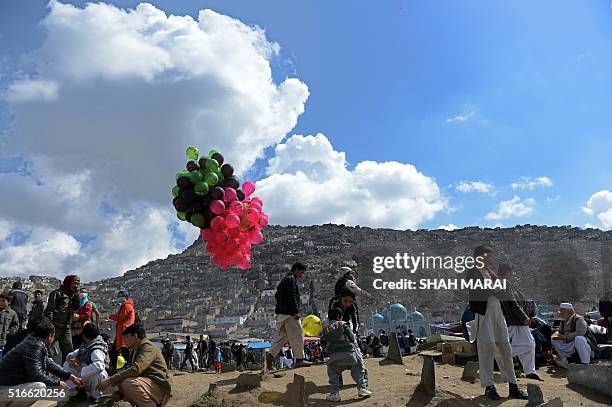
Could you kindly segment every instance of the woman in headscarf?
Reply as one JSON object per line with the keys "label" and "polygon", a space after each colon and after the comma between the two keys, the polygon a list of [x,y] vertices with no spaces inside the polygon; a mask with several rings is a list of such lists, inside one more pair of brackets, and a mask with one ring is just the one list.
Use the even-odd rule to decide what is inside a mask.
{"label": "woman in headscarf", "polygon": [[120,353],[126,361],[129,361],[129,351],[123,335],[124,330],[129,326],[135,323],[136,317],[133,301],[129,297],[127,290],[120,290],[117,295],[117,302],[121,305],[117,313],[109,315],[109,319],[116,322],[116,326],[114,343],[109,355],[110,357],[110,368],[114,370],[116,366],[117,359]]}

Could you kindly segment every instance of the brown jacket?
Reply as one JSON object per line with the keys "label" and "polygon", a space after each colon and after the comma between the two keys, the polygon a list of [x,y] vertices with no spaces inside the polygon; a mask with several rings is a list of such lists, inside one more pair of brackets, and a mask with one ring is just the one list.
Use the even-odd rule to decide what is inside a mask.
{"label": "brown jacket", "polygon": [[62,328],[69,328],[71,324],[74,314],[79,308],[79,298],[78,294],[70,293],[64,288],[60,287],[49,294],[48,302],[43,314],[55,327]]}
{"label": "brown jacket", "polygon": [[120,373],[116,374],[110,378],[110,383],[116,387],[125,379],[136,377],[144,377],[152,379],[155,383],[159,385],[162,390],[169,395],[171,394],[172,381],[166,365],[165,361],[159,348],[146,338],[143,338],[140,344],[133,354],[130,368]]}

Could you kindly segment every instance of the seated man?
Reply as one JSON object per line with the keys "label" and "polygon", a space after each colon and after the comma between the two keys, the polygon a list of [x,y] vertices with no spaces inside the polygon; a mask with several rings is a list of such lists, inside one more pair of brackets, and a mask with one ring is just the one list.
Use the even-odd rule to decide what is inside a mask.
{"label": "seated man", "polygon": [[347,369],[351,369],[351,374],[357,385],[359,397],[368,397],[372,394],[367,388],[367,369],[364,367],[363,360],[358,350],[355,336],[348,325],[342,321],[344,311],[340,308],[332,308],[329,312],[329,323],[324,329],[322,333],[321,340],[326,346],[326,351],[330,358],[327,362],[327,370],[330,386],[330,393],[326,399],[330,401],[341,401],[339,391],[341,387],[341,376],[343,371]]}
{"label": "seated man", "polygon": [[[82,329],[82,343],[80,348],[68,354],[67,359],[63,367],[68,371],[83,380],[85,393],[97,403],[101,396],[101,392],[96,389],[99,382],[109,377],[106,371],[109,359],[107,344],[99,334],[97,326],[92,323],[87,323]],[[69,394],[73,396],[77,394],[77,388],[73,385],[69,384]]]}
{"label": "seated man", "polygon": [[97,389],[102,391],[106,388],[112,386],[118,386],[118,392],[113,393],[113,401],[124,400],[139,407],[154,407],[166,405],[171,397],[171,379],[164,359],[159,348],[146,338],[145,330],[140,323],[135,323],[126,328],[122,334],[129,349],[133,350],[131,363],[129,368],[106,379],[101,381]]}
{"label": "seated man", "polygon": [[558,354],[558,358],[555,361],[558,366],[568,369],[569,367],[568,357],[572,356],[576,350],[580,358],[580,362],[584,364],[590,364],[591,352],[596,349],[596,343],[593,334],[588,328],[587,324],[583,317],[575,313],[573,306],[569,303],[561,303],[559,313],[562,320],[557,333],[552,335],[552,345]]}
{"label": "seated man", "polygon": [[55,363],[49,356],[47,348],[54,342],[55,328],[51,323],[44,321],[36,327],[33,334],[28,336],[18,345],[9,352],[0,362],[0,386],[7,386],[24,390],[35,389],[44,389],[48,387],[60,387],[67,390],[68,386],[65,381],[69,380],[79,387],[83,385],[81,380]]}

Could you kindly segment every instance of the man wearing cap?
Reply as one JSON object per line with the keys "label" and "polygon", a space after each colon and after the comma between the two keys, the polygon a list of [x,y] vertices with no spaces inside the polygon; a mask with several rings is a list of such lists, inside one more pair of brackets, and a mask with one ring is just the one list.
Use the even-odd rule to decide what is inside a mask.
{"label": "man wearing cap", "polygon": [[[475,313],[475,319],[467,323],[471,343],[476,341],[478,356],[481,387],[485,387],[485,396],[493,401],[502,399],[495,389],[493,376],[494,362],[496,360],[503,379],[509,383],[509,397],[521,399],[528,399],[526,392],[518,387],[515,374],[511,348],[507,327],[500,300],[504,296],[503,292],[485,288],[483,289],[470,289],[469,294],[469,302],[471,311]],[[491,265],[493,252],[489,247],[479,246],[474,249],[474,256],[477,265],[482,265],[482,267],[473,267],[467,271],[467,279],[474,281],[496,280],[497,276]],[[528,326],[530,321],[525,317],[524,325]]]}
{"label": "man wearing cap", "polygon": [[371,294],[358,287],[354,280],[355,276],[355,272],[349,267],[345,266],[341,268],[341,276],[336,282],[334,291],[336,297],[339,297],[341,289],[346,286],[350,288],[354,292],[372,298]]}
{"label": "man wearing cap", "polygon": [[65,277],[61,286],[49,294],[48,302],[43,314],[55,327],[55,341],[59,343],[62,355],[62,364],[69,353],[73,351],[72,337],[70,327],[75,313],[80,307],[78,292],[79,294],[80,278],[76,275],[69,275]]}
{"label": "man wearing cap", "polygon": [[558,358],[555,361],[558,366],[568,369],[569,365],[567,358],[577,351],[582,364],[590,364],[591,352],[595,350],[597,345],[593,333],[588,329],[588,325],[583,317],[575,313],[574,309],[571,303],[561,303],[559,307],[559,314],[562,320],[558,330],[552,336],[552,345],[558,354]]}

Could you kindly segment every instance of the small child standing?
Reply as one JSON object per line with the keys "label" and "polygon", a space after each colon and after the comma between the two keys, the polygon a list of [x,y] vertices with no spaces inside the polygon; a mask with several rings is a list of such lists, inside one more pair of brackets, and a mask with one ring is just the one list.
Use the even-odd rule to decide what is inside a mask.
{"label": "small child standing", "polygon": [[220,348],[217,347],[215,352],[214,359],[214,364],[215,372],[218,374],[222,373],[221,372],[222,362],[223,359],[222,354]]}
{"label": "small child standing", "polygon": [[330,401],[342,401],[339,392],[342,385],[341,376],[343,371],[350,369],[351,374],[357,385],[358,393],[358,397],[368,397],[373,393],[367,389],[367,369],[364,367],[363,360],[358,353],[356,338],[348,324],[342,321],[344,313],[342,309],[338,308],[332,308],[329,312],[329,323],[323,330],[321,337],[321,343],[325,345],[326,351],[330,358],[327,362],[327,370],[330,387],[330,394],[325,398]]}

